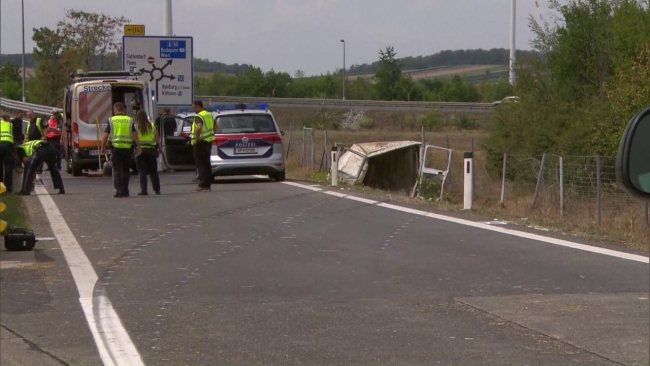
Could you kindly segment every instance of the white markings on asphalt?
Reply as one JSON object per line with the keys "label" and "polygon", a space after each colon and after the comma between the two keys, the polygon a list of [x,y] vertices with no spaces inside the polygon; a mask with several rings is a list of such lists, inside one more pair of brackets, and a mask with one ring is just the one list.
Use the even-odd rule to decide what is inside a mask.
{"label": "white markings on asphalt", "polygon": [[292,182],[281,182],[283,183],[292,186],[310,190],[321,191],[326,194],[376,205],[377,206],[411,214],[422,216],[466,226],[497,232],[504,234],[551,244],[580,250],[619,258],[644,263],[650,263],[650,257],[633,254],[592,246],[569,241],[511,229],[505,228],[498,225],[482,223],[419,210],[386,203],[379,203],[375,201],[331,191],[324,191],[310,186]]}
{"label": "white markings on asphalt", "polygon": [[37,237],[36,240],[39,241],[53,241],[57,239],[54,237]]}
{"label": "white markings on asphalt", "polygon": [[351,195],[348,195],[333,191],[324,191],[323,193],[330,195],[336,196],[337,197],[344,198],[373,205],[379,203],[378,201],[367,199],[364,198]]}
{"label": "white markings on asphalt", "polygon": [[144,364],[138,352],[108,298],[103,293],[93,297],[93,293],[98,277],[89,260],[80,246],[47,190],[41,185],[36,185],[35,191],[42,205],[54,234],[62,250],[74,280],[80,296],[80,303],[104,365],[109,366],[132,365],[136,366]]}
{"label": "white markings on asphalt", "polygon": [[323,189],[315,187],[313,187],[297,183],[284,181],[286,182],[281,182],[287,185],[298,187],[310,190],[319,192],[323,191]]}
{"label": "white markings on asphalt", "polygon": [[496,221],[490,221],[480,222],[487,225],[507,225],[507,223],[506,222],[498,221],[494,220]]}

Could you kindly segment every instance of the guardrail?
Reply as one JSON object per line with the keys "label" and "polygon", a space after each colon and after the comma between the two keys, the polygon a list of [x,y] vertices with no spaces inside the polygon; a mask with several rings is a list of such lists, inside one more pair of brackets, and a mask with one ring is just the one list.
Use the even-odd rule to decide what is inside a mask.
{"label": "guardrail", "polygon": [[33,110],[36,114],[47,115],[51,115],[54,107],[48,106],[39,105],[30,103],[25,103],[4,98],[0,98],[0,106],[7,109],[14,110],[23,110],[21,111]]}
{"label": "guardrail", "polygon": [[[491,112],[495,109],[493,103],[465,103],[443,102],[416,102],[394,101],[354,100],[317,99],[297,98],[272,98],[250,97],[210,96],[197,96],[196,99],[210,103],[216,102],[247,103],[263,102],[268,103],[271,107],[275,106],[282,107],[310,107],[314,108],[321,107],[352,109],[355,108],[372,109],[395,110],[426,111],[434,109],[451,112]],[[4,98],[0,98],[0,106],[12,110],[33,110],[36,114],[50,115],[53,107],[20,102]]]}
{"label": "guardrail", "polygon": [[435,109],[449,111],[491,112],[495,109],[493,103],[467,103],[445,102],[417,102],[395,101],[357,100],[321,99],[295,98],[248,97],[215,96],[196,96],[196,99],[210,103],[217,102],[248,103],[263,102],[267,103],[271,106],[290,107],[324,107],[349,109],[354,108],[396,110],[406,110],[423,111]]}

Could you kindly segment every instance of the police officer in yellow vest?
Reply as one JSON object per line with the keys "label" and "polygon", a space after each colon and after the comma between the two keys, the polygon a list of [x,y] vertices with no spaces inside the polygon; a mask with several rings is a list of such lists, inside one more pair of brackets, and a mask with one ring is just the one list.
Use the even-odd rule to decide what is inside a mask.
{"label": "police officer in yellow vest", "polygon": [[211,185],[213,177],[211,165],[210,161],[212,145],[215,138],[214,133],[214,120],[210,112],[206,111],[203,107],[202,101],[198,100],[192,104],[193,109],[196,114],[192,126],[190,138],[190,142],[193,146],[193,151],[198,174],[199,186],[192,192],[207,192],[211,191]]}
{"label": "police officer in yellow vest", "polygon": [[25,142],[43,139],[45,135],[49,132],[49,126],[48,122],[41,118],[36,116],[32,110],[29,110],[27,114],[29,121],[25,131]]}
{"label": "police officer in yellow vest", "polygon": [[157,160],[161,145],[159,136],[154,124],[148,120],[146,112],[139,110],[135,117],[135,125],[142,148],[142,152],[136,157],[136,162],[140,180],[140,185],[141,189],[138,195],[148,195],[147,188],[147,174],[151,177],[152,186],[156,195],[160,195],[160,181],[157,166]]}
{"label": "police officer in yellow vest", "polygon": [[36,177],[37,171],[42,164],[46,163],[50,173],[54,188],[59,190],[58,194],[65,194],[64,185],[59,170],[55,168],[57,156],[57,151],[51,143],[43,140],[32,140],[21,145],[17,150],[18,155],[25,165],[23,176],[22,188],[18,195],[30,195],[31,190]]}
{"label": "police officer in yellow vest", "polygon": [[12,128],[13,124],[11,123],[8,115],[2,115],[0,118],[0,182],[4,183],[6,187],[6,191],[10,194],[13,190],[13,176],[14,154],[14,140]]}
{"label": "police officer in yellow vest", "polygon": [[109,139],[111,146],[111,158],[112,164],[114,185],[116,190],[114,197],[129,197],[130,167],[131,159],[133,155],[133,148],[134,142],[137,147],[137,154],[141,154],[141,146],[135,126],[132,118],[126,115],[126,107],[122,102],[116,102],[113,107],[114,116],[109,119],[109,122],[104,132],[102,143],[102,155],[105,151],[105,148]]}

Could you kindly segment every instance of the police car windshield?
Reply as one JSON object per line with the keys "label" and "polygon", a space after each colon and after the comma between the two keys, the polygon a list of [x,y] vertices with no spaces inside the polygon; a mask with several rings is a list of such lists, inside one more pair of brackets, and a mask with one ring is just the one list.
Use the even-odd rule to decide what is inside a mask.
{"label": "police car windshield", "polygon": [[218,116],[216,120],[216,134],[252,133],[262,133],[277,132],[275,125],[271,116],[264,114],[236,114],[234,115],[226,115]]}

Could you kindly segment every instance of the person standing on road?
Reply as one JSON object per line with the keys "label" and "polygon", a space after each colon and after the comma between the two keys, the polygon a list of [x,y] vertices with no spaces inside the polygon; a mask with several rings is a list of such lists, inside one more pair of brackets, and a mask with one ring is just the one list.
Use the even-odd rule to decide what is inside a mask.
{"label": "person standing on road", "polygon": [[[11,121],[13,127],[12,131],[13,131],[14,144],[15,148],[14,150],[17,151],[17,148],[23,143],[25,136],[23,133],[23,122],[24,112],[19,110],[15,113],[15,117]],[[14,161],[14,167],[18,173],[22,173],[22,163],[17,155],[14,153],[15,160]]]}
{"label": "person standing on road", "polygon": [[134,142],[137,147],[137,155],[141,154],[141,147],[137,131],[132,118],[126,115],[126,106],[121,102],[116,102],[113,107],[114,116],[109,118],[109,122],[106,127],[102,141],[102,154],[105,153],[107,142],[110,141],[111,149],[111,159],[112,163],[114,184],[116,191],[114,197],[118,198],[125,197],[129,197],[130,166],[133,149]]}
{"label": "person standing on road", "polygon": [[42,140],[49,131],[49,126],[48,122],[39,117],[36,117],[35,113],[31,109],[27,113],[27,117],[29,118],[29,122],[26,128],[25,135],[25,142],[36,140]]}
{"label": "person standing on road", "polygon": [[17,111],[14,118],[10,120],[13,126],[12,132],[14,139],[14,143],[16,147],[22,144],[24,140],[25,136],[23,133],[23,125],[24,111]]}
{"label": "person standing on road", "polygon": [[140,185],[141,189],[138,195],[148,195],[147,188],[147,175],[150,175],[153,188],[156,195],[161,195],[160,181],[157,166],[157,158],[160,151],[160,138],[154,124],[149,121],[146,112],[141,110],[136,115],[135,122],[138,138],[142,147],[142,152],[135,158],[140,180]]}
{"label": "person standing on road", "polygon": [[198,187],[191,192],[211,192],[212,172],[210,160],[212,144],[215,138],[214,133],[214,120],[210,112],[206,111],[201,100],[195,100],[192,105],[193,109],[196,114],[191,129],[190,142],[193,146],[193,151],[195,159],[195,163],[198,170],[199,180]]}
{"label": "person standing on road", "polygon": [[58,194],[65,194],[63,182],[59,171],[55,167],[57,153],[54,146],[49,142],[42,140],[33,140],[21,145],[17,151],[19,157],[25,165],[23,177],[22,188],[18,195],[30,195],[31,190],[36,177],[37,171],[42,164],[46,163],[49,169],[54,188],[59,190]]}
{"label": "person standing on road", "polygon": [[45,136],[46,136],[47,141],[51,143],[57,153],[56,162],[56,168],[61,170],[61,150],[62,152],[61,143],[62,134],[61,129],[61,119],[59,111],[56,108],[52,110],[52,115],[48,121],[49,131]]}
{"label": "person standing on road", "polygon": [[[49,132],[49,126],[48,122],[40,117],[36,117],[35,113],[31,110],[28,109],[27,116],[29,120],[25,133],[25,138],[24,142],[44,139],[46,134]],[[36,168],[38,174],[42,173],[42,164]]]}
{"label": "person standing on road", "polygon": [[9,193],[13,193],[13,173],[15,145],[14,144],[14,137],[12,129],[12,124],[8,115],[2,115],[0,118],[0,182],[4,183],[6,187],[6,191]]}

